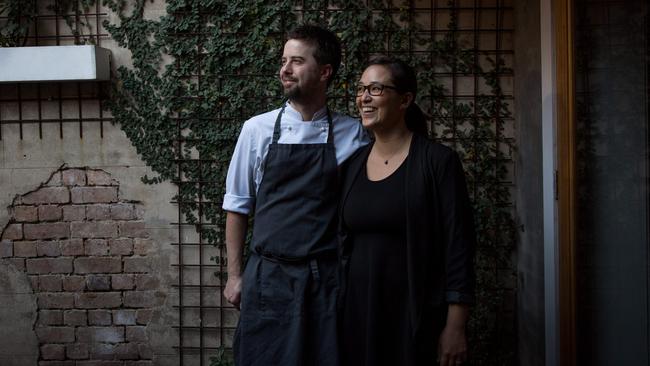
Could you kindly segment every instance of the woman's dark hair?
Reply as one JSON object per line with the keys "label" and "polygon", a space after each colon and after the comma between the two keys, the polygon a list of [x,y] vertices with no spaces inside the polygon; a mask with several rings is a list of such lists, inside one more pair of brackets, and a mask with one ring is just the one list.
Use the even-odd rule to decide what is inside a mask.
{"label": "woman's dark hair", "polygon": [[298,26],[287,33],[287,40],[295,39],[306,42],[311,45],[315,46],[314,57],[319,65],[331,64],[332,68],[332,73],[328,81],[328,87],[336,75],[341,63],[341,48],[340,41],[334,33],[322,27],[311,24],[304,24]]}
{"label": "woman's dark hair", "polygon": [[370,59],[368,66],[379,65],[385,67],[389,70],[391,80],[398,92],[403,93],[409,92],[413,94],[413,100],[407,109],[405,117],[407,127],[413,132],[426,136],[428,133],[426,118],[423,112],[415,102],[415,97],[417,94],[417,80],[415,72],[408,64],[401,60],[388,56],[380,55],[382,56],[376,56]]}

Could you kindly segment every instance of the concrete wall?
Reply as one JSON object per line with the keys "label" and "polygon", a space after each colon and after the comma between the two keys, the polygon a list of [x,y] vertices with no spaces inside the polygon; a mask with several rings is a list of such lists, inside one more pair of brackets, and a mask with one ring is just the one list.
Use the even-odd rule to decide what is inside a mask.
{"label": "concrete wall", "polygon": [[[178,188],[170,183],[144,185],[139,178],[156,176],[144,163],[129,140],[117,125],[97,121],[99,117],[110,118],[110,112],[100,111],[99,83],[65,83],[0,85],[0,234],[6,233],[0,252],[0,366],[33,366],[73,365],[84,366],[178,365],[182,362],[176,348],[180,341],[178,326],[180,322],[179,299],[178,248],[171,243],[197,241],[195,228],[188,226],[180,229],[171,223],[178,222],[178,206],[171,202]],[[206,332],[202,336],[194,329],[185,330],[182,345],[188,347],[229,345],[238,314],[232,307],[222,309],[219,282],[212,267],[202,267],[202,280],[196,267],[185,267],[182,283],[189,285],[213,285],[203,289],[202,304],[209,309],[188,308],[183,310],[183,325],[191,327],[230,327],[222,332]],[[63,171],[77,172],[78,178],[90,171],[102,171],[109,175],[120,193],[114,202],[93,201],[91,197],[77,198],[88,202],[72,202],[72,193],[90,182],[48,181],[52,175],[63,178]],[[135,220],[142,222],[150,246],[147,252],[136,252],[136,237],[122,236],[118,216],[111,216],[111,205],[120,203],[137,205]],[[38,45],[73,44],[67,26],[59,24],[60,38],[54,37],[54,17],[40,19],[38,31],[41,37]],[[44,183],[68,191],[70,201],[54,203],[52,195],[45,195],[41,201],[22,206],[15,198],[36,190]],[[100,46],[112,50],[112,69],[131,63],[130,53],[110,38],[102,38]],[[26,237],[25,225],[52,224],[61,230],[71,230],[62,237],[49,230],[42,230],[42,238]],[[144,13],[147,19],[157,19],[166,12],[164,0],[148,1]],[[184,352],[183,365],[208,364],[211,353]],[[183,292],[183,303],[188,306],[200,304],[198,287],[187,287]],[[198,263],[198,245],[183,249],[183,263]],[[104,236],[96,237],[96,230],[73,234],[73,228],[89,224],[103,225]],[[64,206],[83,206],[84,217],[65,218]],[[212,264],[215,248],[202,248],[203,264]],[[82,38],[97,33],[95,19],[91,15]],[[81,246],[78,252],[61,251],[70,239]],[[99,18],[116,24],[120,20],[107,9],[99,9],[107,15]],[[138,318],[136,313],[143,309],[151,309],[151,319]],[[140,294],[141,304],[132,303],[132,293],[140,290],[149,292]],[[55,1],[38,2],[41,14],[49,13],[46,7]],[[133,269],[133,260],[146,263],[146,271]],[[120,268],[100,268],[103,262],[120,263]],[[99,265],[85,274],[82,265],[90,263]],[[80,282],[77,289],[64,286],[72,279]],[[51,270],[37,269],[36,263],[56,266]],[[63,301],[55,304],[45,302],[49,297]]]}
{"label": "concrete wall", "polygon": [[522,0],[515,2],[515,61],[514,66],[516,81],[514,89],[518,148],[516,183],[517,188],[515,197],[517,216],[520,225],[518,250],[518,297],[517,301],[519,352],[520,364],[528,366],[545,365],[544,326],[544,268],[542,204],[542,150],[541,105],[540,24],[540,7],[539,0]]}
{"label": "concrete wall", "polygon": [[[171,263],[175,262],[176,251],[170,244],[178,233],[169,223],[177,216],[177,209],[169,203],[175,191],[171,184],[143,185],[139,177],[152,173],[138,157],[129,141],[116,125],[105,124],[103,139],[99,133],[99,125],[89,123],[84,126],[84,137],[79,139],[78,126],[67,124],[63,139],[59,138],[58,124],[44,125],[42,140],[34,125],[24,125],[22,140],[17,125],[2,125],[0,172],[0,207],[8,207],[21,202],[15,197],[35,190],[64,164],[70,167],[86,167],[97,168],[109,173],[119,190],[119,198],[122,202],[139,201],[138,210],[150,247],[147,253],[134,254],[132,246],[127,255],[133,259],[140,257],[148,262],[148,270],[135,272],[149,275],[156,285],[149,295],[155,297],[150,321],[131,326],[145,325],[147,344],[151,355],[135,355],[132,351],[105,353],[109,348],[98,346],[86,348],[87,352],[73,353],[79,346],[44,333],[55,331],[83,342],[84,330],[101,324],[92,322],[91,315],[101,311],[108,316],[110,325],[118,324],[125,314],[140,307],[132,303],[108,304],[110,299],[92,304],[84,303],[83,296],[93,295],[110,296],[119,285],[110,270],[89,270],[94,275],[82,274],[81,262],[70,262],[70,268],[57,268],[57,263],[79,259],[90,260],[106,259],[117,263],[120,275],[128,265],[116,249],[110,252],[110,243],[120,238],[117,232],[106,232],[100,239],[98,230],[57,235],[54,228],[42,228],[42,233],[19,233],[17,227],[42,224],[46,221],[66,226],[64,207],[79,206],[89,216],[79,217],[76,225],[85,225],[92,221],[109,225],[118,224],[109,216],[101,222],[104,207],[108,214],[118,198],[99,197],[96,203],[92,197],[78,197],[76,204],[71,197],[65,202],[57,202],[52,191],[19,210],[0,210],[0,228],[4,228],[2,251],[0,287],[1,306],[0,327],[5,335],[0,352],[0,365],[49,365],[48,360],[69,360],[76,357],[87,361],[118,358],[147,360],[154,365],[178,365],[178,357],[173,347],[178,341],[172,325],[177,323],[175,309],[176,297],[171,285],[177,282]],[[67,294],[57,283],[84,276],[85,287]],[[78,237],[82,246],[81,253],[60,253],[67,237]],[[47,305],[44,299],[51,296],[63,298],[69,294],[74,301]],[[50,181],[48,185],[59,184],[56,189],[81,189],[81,183],[69,187]],[[49,270],[32,266],[49,260],[54,267]],[[71,316],[73,312],[84,319],[65,320],[63,315]],[[44,248],[48,243],[60,250],[47,253]],[[33,220],[25,210],[26,206],[37,212]],[[38,281],[39,276],[46,276],[47,285]],[[64,171],[86,172],[86,169],[69,169]],[[107,289],[101,287],[100,281],[106,281]],[[105,342],[113,347],[121,342]],[[126,324],[116,326],[125,332]],[[55,316],[49,321],[45,315]],[[39,189],[31,195],[44,192]]]}
{"label": "concrete wall", "polygon": [[[0,328],[3,340],[0,346],[0,366],[59,365],[104,365],[178,365],[178,331],[172,327],[178,324],[177,293],[178,274],[172,264],[178,262],[176,248],[169,243],[178,241],[178,230],[169,223],[177,220],[177,207],[170,203],[177,188],[171,184],[145,185],[139,179],[145,175],[156,175],[143,162],[119,126],[95,121],[78,122],[73,119],[92,119],[100,116],[97,83],[62,83],[58,84],[22,84],[19,91],[16,85],[0,85],[0,233],[4,233],[0,253]],[[109,175],[120,195],[102,203],[103,197],[78,197],[78,202],[72,202],[72,190],[81,188],[91,181],[63,181],[63,172],[75,172],[78,179],[89,171],[100,171]],[[136,208],[133,219],[140,221],[149,246],[145,253],[135,242],[138,238],[121,236],[117,216],[111,217],[111,205],[120,203]],[[20,203],[20,197],[38,189],[43,183],[67,191],[69,201],[56,203],[55,194],[41,194],[41,199],[16,210],[11,205]],[[113,50],[113,68],[130,62],[128,51],[118,48],[113,40],[103,40],[101,46]],[[156,19],[165,11],[165,2],[157,1],[147,5],[147,17]],[[73,225],[103,225],[105,237],[92,237],[99,235],[97,230],[73,234]],[[66,218],[64,206],[80,206],[84,217]],[[39,233],[27,232],[25,226],[54,224]],[[54,21],[39,23],[39,35],[47,35]],[[142,304],[134,304],[131,292],[137,292],[139,277]],[[151,310],[149,319],[137,318],[138,310]],[[70,239],[80,245],[77,252],[67,251]],[[113,263],[120,269],[100,268],[103,260]],[[70,230],[66,235],[58,235],[53,226]],[[84,272],[83,261],[99,265]],[[132,260],[141,261],[147,268],[135,269]],[[55,38],[41,40],[39,44],[54,44]],[[55,123],[34,123],[36,119],[55,120]],[[75,280],[81,281],[76,289],[68,286]],[[72,38],[62,38],[62,44],[70,44]],[[44,13],[48,2],[39,2]],[[63,163],[68,168],[78,168],[59,171]],[[109,15],[109,21],[116,22],[114,15]],[[38,264],[52,267],[39,269]],[[47,302],[56,298],[61,302]]]}

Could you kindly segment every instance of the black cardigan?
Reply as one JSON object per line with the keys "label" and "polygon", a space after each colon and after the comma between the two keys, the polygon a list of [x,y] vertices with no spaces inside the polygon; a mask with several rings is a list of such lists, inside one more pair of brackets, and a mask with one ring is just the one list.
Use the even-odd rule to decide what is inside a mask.
{"label": "black cardigan", "polygon": [[[414,133],[406,163],[406,178],[407,256],[408,298],[412,332],[416,333],[424,312],[438,309],[446,311],[446,303],[474,303],[475,276],[473,263],[476,241],[471,205],[469,200],[464,173],[458,155],[451,149]],[[372,147],[370,144],[356,152],[345,164],[342,169],[340,211],[344,205],[352,185],[361,170],[365,168],[365,163]],[[346,272],[350,249],[350,239],[342,226],[340,226],[342,273]]]}

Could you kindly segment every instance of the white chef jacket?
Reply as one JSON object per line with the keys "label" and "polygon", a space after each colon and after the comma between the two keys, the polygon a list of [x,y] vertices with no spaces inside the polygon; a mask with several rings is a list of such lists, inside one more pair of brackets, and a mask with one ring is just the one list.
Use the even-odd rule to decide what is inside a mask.
{"label": "white chef jacket", "polygon": [[[274,125],[280,109],[255,116],[246,121],[243,126],[231,160],[226,180],[226,191],[222,206],[223,210],[246,214],[254,212],[256,195],[263,177],[265,161],[273,135]],[[281,131],[278,143],[285,144],[326,143],[328,135],[327,116],[326,106],[315,113],[311,121],[303,121],[300,113],[287,103],[281,119]],[[369,139],[359,120],[331,111],[333,127],[333,140],[335,147],[337,163],[341,164],[360,147],[368,143]]]}

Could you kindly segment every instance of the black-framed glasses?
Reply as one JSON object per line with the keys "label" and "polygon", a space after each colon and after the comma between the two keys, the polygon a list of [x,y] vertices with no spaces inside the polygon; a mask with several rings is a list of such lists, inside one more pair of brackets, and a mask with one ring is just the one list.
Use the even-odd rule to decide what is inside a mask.
{"label": "black-framed glasses", "polygon": [[397,88],[393,86],[381,84],[382,83],[372,83],[368,85],[357,84],[356,89],[356,96],[362,96],[366,90],[372,96],[380,96],[383,94],[383,90],[386,88],[397,90]]}

